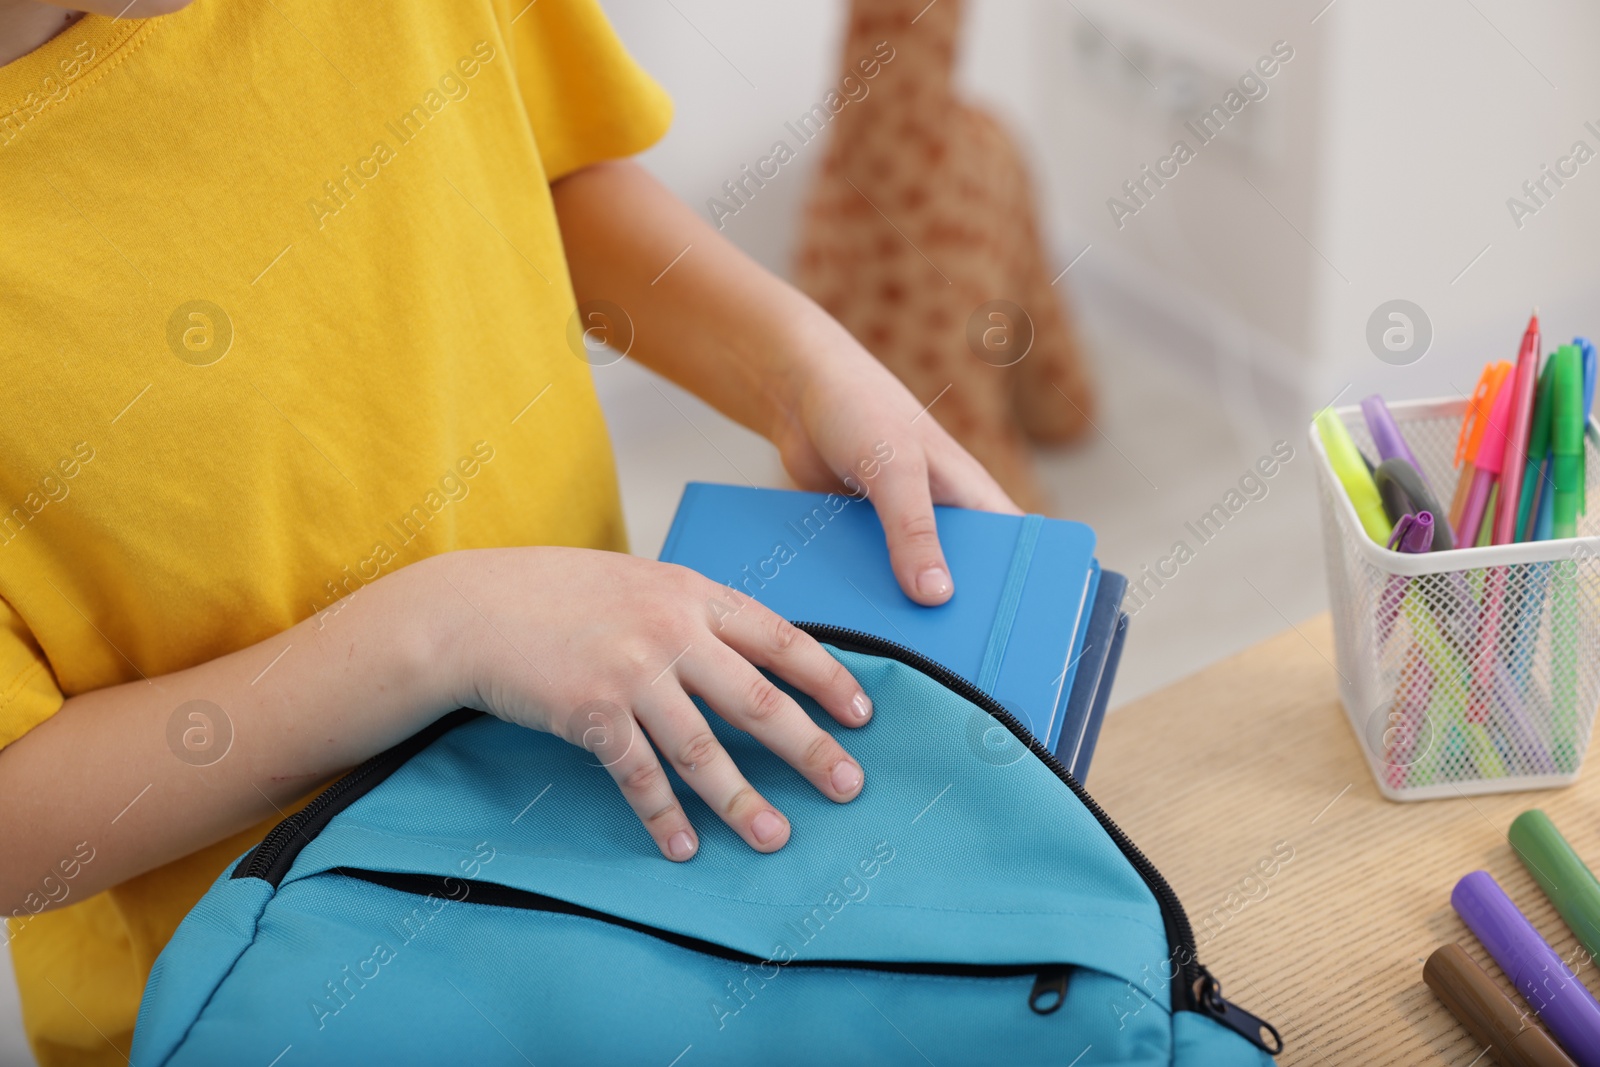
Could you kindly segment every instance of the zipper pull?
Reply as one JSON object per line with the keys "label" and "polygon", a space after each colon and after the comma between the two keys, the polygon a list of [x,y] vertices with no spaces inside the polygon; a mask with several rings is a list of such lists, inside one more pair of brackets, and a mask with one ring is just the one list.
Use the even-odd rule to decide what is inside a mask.
{"label": "zipper pull", "polygon": [[1224,999],[1220,984],[1205,967],[1200,967],[1200,977],[1195,984],[1194,991],[1198,1010],[1227,1028],[1239,1034],[1254,1045],[1273,1056],[1281,1054],[1285,1046],[1281,1036],[1273,1025]]}
{"label": "zipper pull", "polygon": [[1060,1008],[1065,1000],[1070,972],[1065,966],[1042,971],[1037,975],[1029,997],[1029,1006],[1036,1014],[1045,1015],[1051,1014]]}

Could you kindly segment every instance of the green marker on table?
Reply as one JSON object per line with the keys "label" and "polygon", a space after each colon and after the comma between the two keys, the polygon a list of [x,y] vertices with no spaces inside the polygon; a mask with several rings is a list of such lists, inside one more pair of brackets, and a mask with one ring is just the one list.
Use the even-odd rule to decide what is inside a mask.
{"label": "green marker on table", "polygon": [[1541,887],[1565,922],[1592,957],[1600,957],[1600,883],[1541,809],[1531,809],[1518,816],[1511,825],[1508,837],[1520,860]]}

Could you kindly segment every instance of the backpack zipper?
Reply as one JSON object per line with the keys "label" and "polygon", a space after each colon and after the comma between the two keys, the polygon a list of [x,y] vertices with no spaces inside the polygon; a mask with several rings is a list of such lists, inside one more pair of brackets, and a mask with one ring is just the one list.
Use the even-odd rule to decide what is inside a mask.
{"label": "backpack zipper", "polygon": [[277,888],[302,850],[339,812],[379,784],[408,760],[450,730],[482,715],[479,711],[463,708],[447,714],[409,738],[367,760],[328,787],[304,807],[283,819],[237,865],[230,878],[260,878]]}
{"label": "backpack zipper", "polygon": [[[1182,905],[1162,875],[1062,764],[1005,707],[959,675],[903,645],[866,633],[829,624],[799,622],[794,624],[817,640],[843,649],[893,659],[924,674],[994,717],[1070,788],[1144,880],[1157,902],[1177,969],[1173,979],[1172,1009],[1201,1012],[1274,1056],[1285,1047],[1275,1027],[1223,998],[1220,984],[1198,960],[1193,931]],[[261,878],[276,887],[292,866],[300,851],[345,807],[367,793],[417,753],[454,728],[484,714],[464,707],[448,714],[415,735],[368,760],[331,785],[300,810],[281,821],[236,867],[230,878]],[[1056,992],[1054,981],[1036,986],[1029,1004],[1046,1003]]]}
{"label": "backpack zipper", "polygon": [[468,903],[572,916],[627,929],[693,952],[747,966],[771,965],[786,968],[826,968],[888,973],[979,978],[1035,977],[1029,998],[1030,1007],[1036,1014],[1049,1015],[1064,1003],[1071,967],[1058,963],[982,964],[875,961],[844,959],[792,959],[782,962],[735,950],[719,944],[613,915],[529,890],[456,877],[332,867],[330,872],[414,895],[431,896]]}
{"label": "backpack zipper", "polygon": [[1101,826],[1145,882],[1157,901],[1177,968],[1173,979],[1172,1010],[1193,1010],[1207,1016],[1275,1057],[1285,1046],[1277,1028],[1223,998],[1220,983],[1198,959],[1193,930],[1183,906],[1165,878],[1060,761],[999,702],[953,671],[902,645],[871,634],[828,624],[796,622],[796,626],[817,640],[845,650],[893,659],[926,675],[996,718],[1067,786]]}

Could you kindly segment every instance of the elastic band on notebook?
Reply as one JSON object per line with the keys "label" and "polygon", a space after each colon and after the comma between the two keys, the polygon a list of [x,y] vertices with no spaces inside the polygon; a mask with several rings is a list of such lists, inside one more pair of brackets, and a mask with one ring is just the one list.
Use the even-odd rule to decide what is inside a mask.
{"label": "elastic band on notebook", "polygon": [[984,692],[992,695],[1000,674],[1001,667],[1023,593],[1031,561],[1044,520],[1042,516],[1030,514],[1024,517],[1020,525],[1009,568],[984,653],[976,684]]}

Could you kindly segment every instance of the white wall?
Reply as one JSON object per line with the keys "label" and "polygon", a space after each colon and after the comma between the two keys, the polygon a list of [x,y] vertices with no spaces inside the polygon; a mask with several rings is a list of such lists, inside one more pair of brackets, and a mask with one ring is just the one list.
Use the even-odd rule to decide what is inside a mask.
{"label": "white wall", "polygon": [[[1317,189],[1317,100],[1321,82],[1322,49],[1286,6],[1266,0],[1195,3],[1040,2],[1035,39],[1038,105],[1031,130],[1047,164],[1046,179],[1065,245],[1076,250],[1092,245],[1082,264],[1083,275],[1105,276],[1146,291],[1153,303],[1170,303],[1180,294],[1225,310],[1258,333],[1275,360],[1310,361],[1312,277],[1325,267],[1295,231],[1311,229]],[[1204,141],[1185,125],[1219,104],[1263,56],[1272,75],[1260,78],[1256,94],[1213,140]],[[1143,176],[1181,141],[1196,154],[1158,187]],[[1129,198],[1123,183],[1144,180],[1141,200]],[[1137,211],[1114,218],[1109,206],[1114,200]],[[1274,366],[1271,371],[1292,379],[1302,368]],[[1269,56],[1279,41],[1287,62]]]}
{"label": "white wall", "polygon": [[[719,195],[722,182],[738,176],[739,168],[767,154],[774,140],[785,136],[784,122],[807,111],[831,87],[844,6],[835,0],[786,5],[752,5],[723,0],[604,0],[603,7],[637,60],[663,84],[676,103],[675,119],[665,139],[639,158],[678,195],[703,212],[707,197]],[[811,171],[820,159],[820,145],[810,144],[737,215],[727,220],[726,234],[771,269],[786,273],[793,245],[794,224]]]}
{"label": "white wall", "polygon": [[[1345,389],[1346,401],[1378,388],[1395,398],[1469,391],[1484,359],[1512,357],[1530,306],[1541,306],[1549,343],[1600,327],[1600,158],[1591,163],[1518,231],[1504,201],[1581,137],[1600,153],[1600,139],[1582,125],[1600,118],[1599,7],[1576,0],[1414,0],[1401,4],[1370,0],[983,0],[969,5],[961,74],[969,89],[1018,127],[1035,158],[1057,266],[1092,246],[1070,277],[1081,297],[1147,323],[1191,368],[1260,404],[1310,409]],[[844,6],[837,0],[799,5],[744,5],[725,0],[605,0],[623,38],[680,103],[676,126],[644,160],[679,194],[698,206],[828,88]],[[1110,220],[1105,201],[1186,133],[1179,121],[1201,111],[1278,39],[1296,51],[1259,100],[1120,229]],[[769,266],[786,270],[812,152],[728,224],[728,234]],[[1366,320],[1377,305],[1395,297],[1416,301],[1433,320],[1434,345],[1420,363],[1396,369],[1378,361],[1366,347]]]}
{"label": "white wall", "polygon": [[[1322,279],[1316,346],[1321,360],[1320,387],[1330,393],[1353,379],[1350,397],[1380,388],[1388,395],[1443,395],[1470,390],[1485,359],[1513,359],[1531,305],[1540,305],[1547,347],[1576,333],[1600,334],[1600,158],[1590,163],[1518,231],[1504,201],[1580,138],[1600,152],[1600,139],[1582,126],[1590,118],[1600,127],[1600,70],[1592,48],[1600,38],[1600,7],[1572,0],[1416,0],[1402,4],[1341,0],[1319,24],[1329,31],[1328,143],[1319,242],[1351,280]],[[1427,310],[1435,328],[1434,348],[1415,366],[1389,369],[1370,357],[1363,340],[1366,318],[1377,303],[1397,296],[1413,300]]]}

